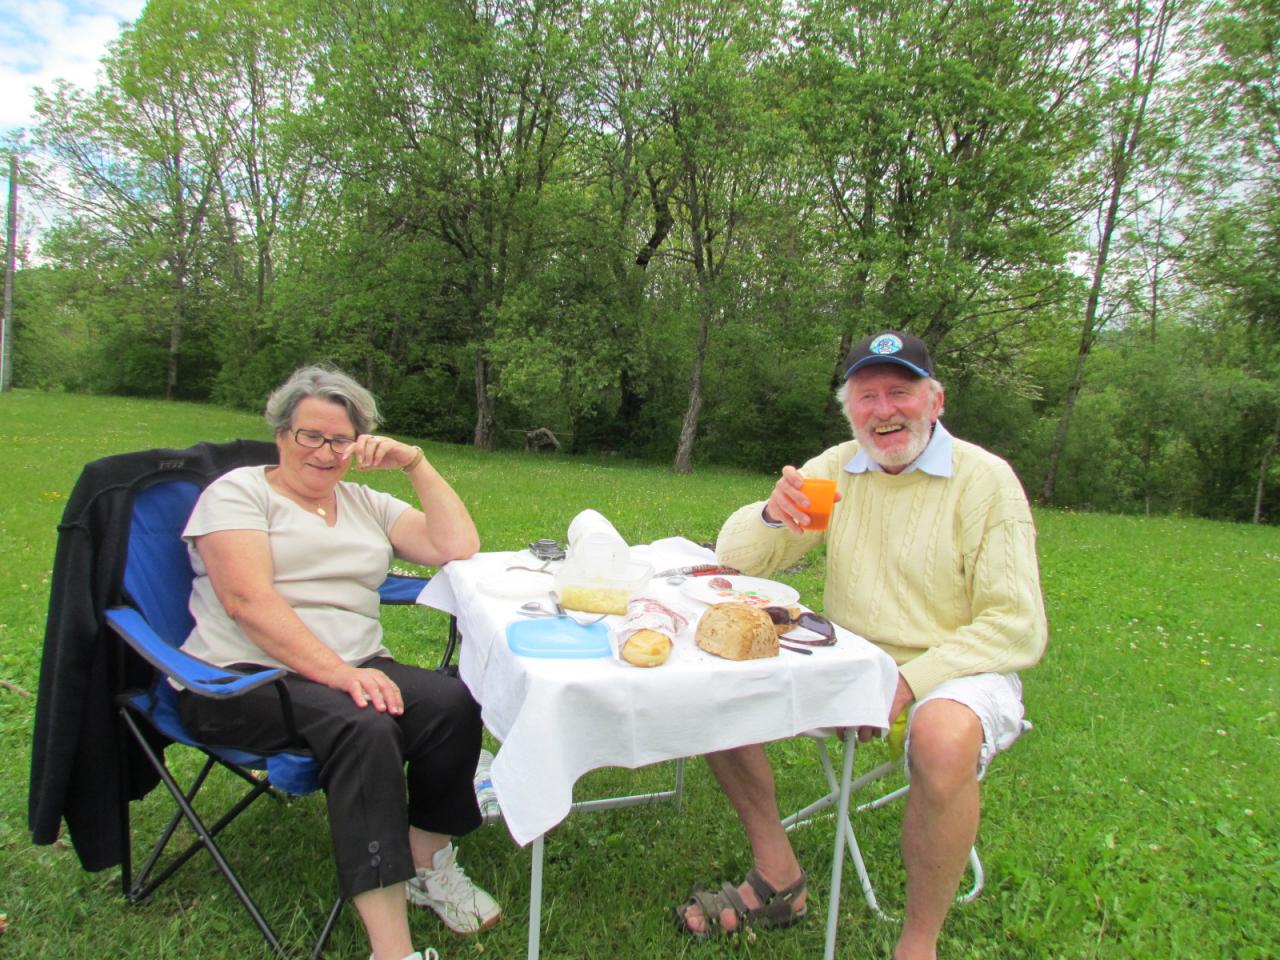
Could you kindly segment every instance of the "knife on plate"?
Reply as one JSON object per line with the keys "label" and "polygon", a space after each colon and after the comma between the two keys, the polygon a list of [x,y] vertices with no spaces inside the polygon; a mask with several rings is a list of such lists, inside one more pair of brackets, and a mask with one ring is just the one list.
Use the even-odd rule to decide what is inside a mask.
{"label": "knife on plate", "polygon": [[659,578],[678,576],[696,577],[719,574],[728,575],[740,575],[741,571],[735,567],[713,564],[699,564],[697,565],[673,568],[654,575]]}

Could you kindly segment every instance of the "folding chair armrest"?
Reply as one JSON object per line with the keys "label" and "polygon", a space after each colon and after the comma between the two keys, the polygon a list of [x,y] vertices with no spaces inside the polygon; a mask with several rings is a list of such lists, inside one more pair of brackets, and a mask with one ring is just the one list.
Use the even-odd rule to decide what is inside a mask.
{"label": "folding chair armrest", "polygon": [[379,587],[380,603],[388,605],[411,605],[416,603],[418,596],[429,581],[429,577],[394,574],[389,574]]}
{"label": "folding chair armrest", "polygon": [[136,652],[154,667],[192,692],[215,698],[232,697],[276,680],[287,672],[279,668],[268,668],[248,674],[221,668],[194,657],[170,645],[157,634],[137,610],[127,607],[116,607],[106,610],[106,618],[109,625]]}
{"label": "folding chair armrest", "polygon": [[[411,605],[416,603],[419,595],[430,579],[429,577],[394,574],[389,574],[379,588],[381,603],[385,605]],[[460,636],[458,632],[456,616],[450,616],[450,627],[449,638],[438,669],[444,671],[457,671],[451,664]]]}

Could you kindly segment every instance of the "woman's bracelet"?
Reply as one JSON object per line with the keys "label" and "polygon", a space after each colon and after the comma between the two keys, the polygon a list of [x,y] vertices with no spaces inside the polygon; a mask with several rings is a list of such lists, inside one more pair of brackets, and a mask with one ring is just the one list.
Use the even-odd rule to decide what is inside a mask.
{"label": "woman's bracelet", "polygon": [[405,474],[409,474],[424,460],[425,456],[423,451],[420,447],[414,446],[415,453],[413,459],[407,464],[401,468]]}

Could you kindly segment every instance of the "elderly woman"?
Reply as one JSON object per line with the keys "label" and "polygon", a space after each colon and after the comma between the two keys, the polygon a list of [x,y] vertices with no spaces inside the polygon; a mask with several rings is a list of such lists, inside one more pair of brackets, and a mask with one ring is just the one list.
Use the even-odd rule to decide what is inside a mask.
{"label": "elderly woman", "polygon": [[[282,719],[279,695],[269,686],[229,701],[180,694],[182,718],[199,738],[272,752],[304,746],[318,759],[342,895],[352,900],[368,933],[374,960],[419,960],[410,941],[406,903],[432,907],[455,932],[474,932],[498,921],[498,905],[462,873],[450,839],[481,824],[472,781],[481,742],[480,709],[461,682],[444,674],[395,662],[382,642],[378,590],[393,556],[428,566],[470,556],[478,549],[477,531],[461,499],[415,446],[372,434],[378,418],[372,395],[342,372],[311,366],[297,372],[268,399],[266,415],[279,449],[279,465],[233,469],[204,490],[184,531],[196,576],[190,607],[197,625],[183,646],[187,652],[221,666],[284,667],[298,739],[292,739]],[[418,506],[343,479],[353,459],[360,471],[401,470],[411,483]]]}

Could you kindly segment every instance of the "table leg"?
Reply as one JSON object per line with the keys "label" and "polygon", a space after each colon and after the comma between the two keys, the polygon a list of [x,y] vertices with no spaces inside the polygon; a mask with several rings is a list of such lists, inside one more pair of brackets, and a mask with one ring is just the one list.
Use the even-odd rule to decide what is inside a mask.
{"label": "table leg", "polygon": [[544,835],[540,835],[532,842],[532,856],[530,898],[530,911],[528,935],[528,960],[538,960],[540,948],[540,929],[544,850]]}
{"label": "table leg", "polygon": [[839,799],[837,804],[836,831],[830,889],[824,960],[834,960],[835,943],[840,905],[840,897],[844,856],[848,841],[848,813],[853,763],[856,752],[854,734],[851,730],[843,751]]}

